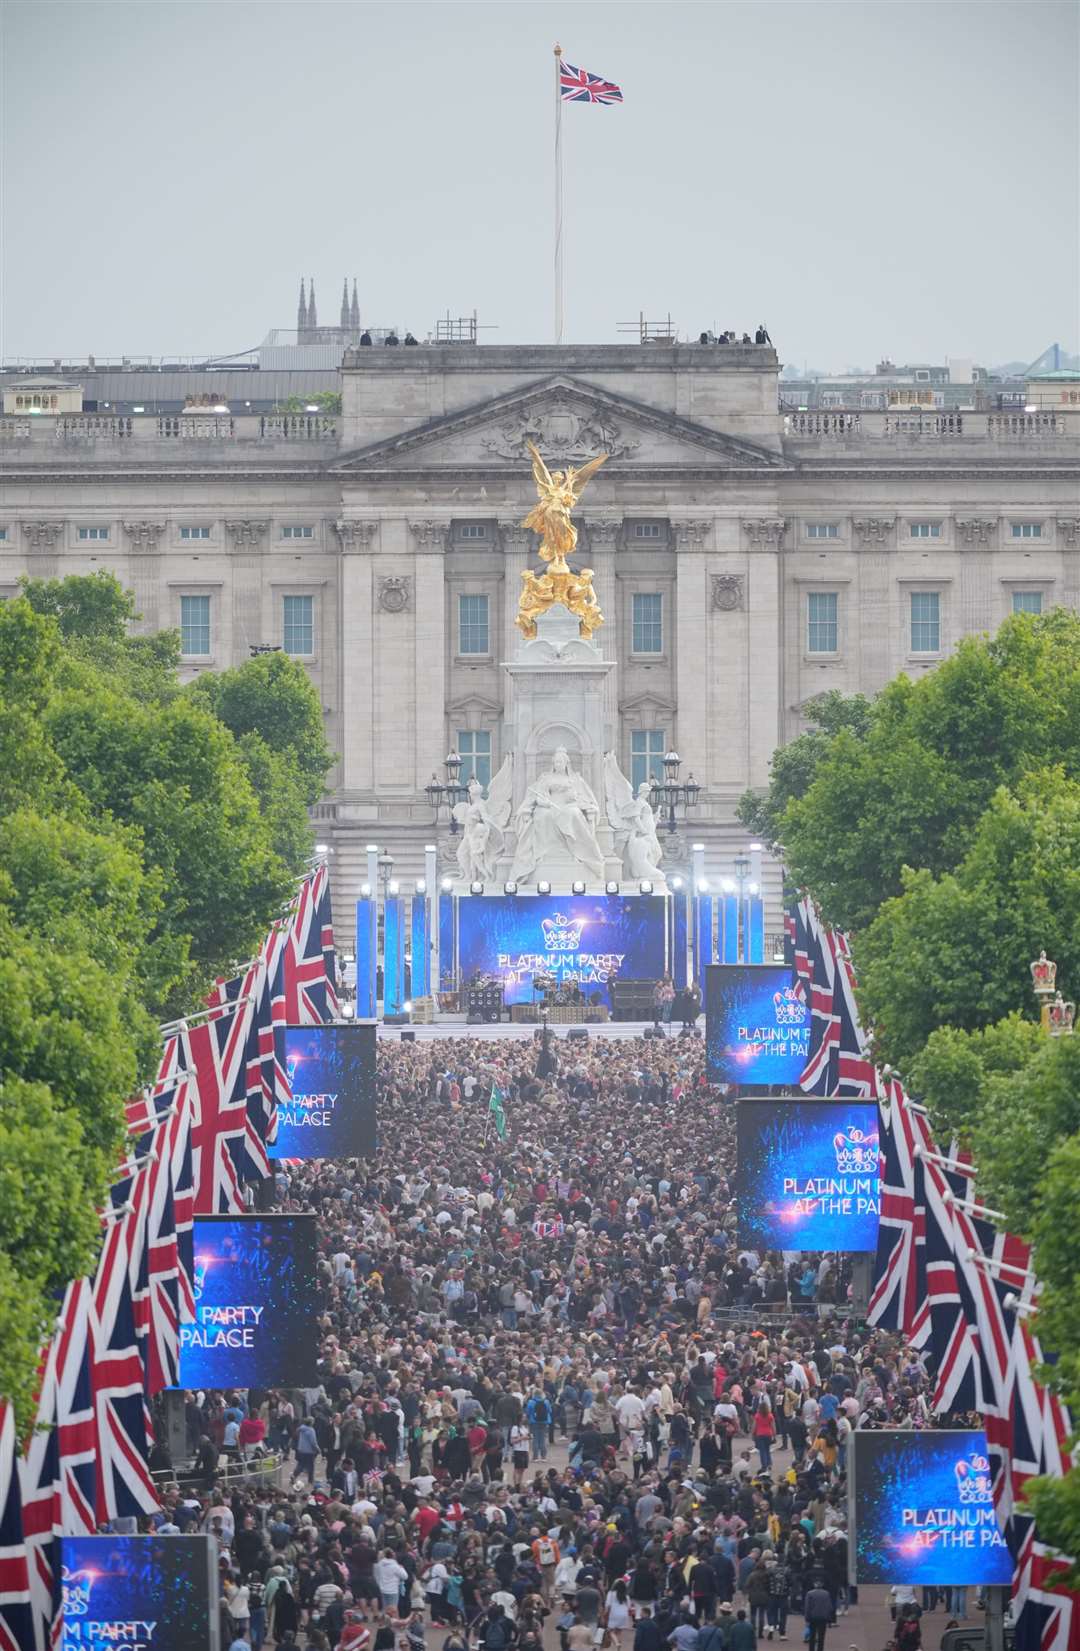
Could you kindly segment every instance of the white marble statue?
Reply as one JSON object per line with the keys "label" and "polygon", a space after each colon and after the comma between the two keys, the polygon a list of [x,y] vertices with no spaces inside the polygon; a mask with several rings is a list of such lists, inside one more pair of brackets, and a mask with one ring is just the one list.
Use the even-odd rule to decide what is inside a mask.
{"label": "white marble statue", "polygon": [[512,759],[507,756],[492,782],[485,801],[482,787],[475,777],[469,780],[467,800],[455,806],[454,815],[462,829],[457,848],[457,858],[460,876],[466,883],[477,881],[489,884],[494,881],[497,861],[502,848],[503,835],[509,822],[512,802]]}
{"label": "white marble statue", "polygon": [[624,855],[627,874],[631,879],[660,880],[663,853],[657,834],[656,816],[650,802],[651,786],[649,781],[643,781],[635,794],[629,782],[620,769],[614,753],[608,751],[604,758],[603,769],[605,802],[608,822],[614,834],[616,850]]}
{"label": "white marble statue", "polygon": [[604,858],[595,834],[601,811],[596,798],[585,779],[572,769],[566,748],[560,746],[553,755],[550,770],[540,774],[528,788],[516,814],[517,848],[510,877],[524,884],[549,871],[558,872],[568,864],[598,883],[604,879]]}

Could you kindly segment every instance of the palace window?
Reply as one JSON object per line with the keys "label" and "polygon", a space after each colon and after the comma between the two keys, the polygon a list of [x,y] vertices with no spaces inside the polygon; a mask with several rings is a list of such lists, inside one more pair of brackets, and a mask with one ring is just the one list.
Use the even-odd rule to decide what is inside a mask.
{"label": "palace window", "polygon": [[485,523],[459,523],[456,528],[456,536],[463,541],[486,541],[489,537],[489,525]]}
{"label": "palace window", "polygon": [[1043,590],[1035,590],[1014,590],[1012,594],[1012,612],[1019,613],[1041,614],[1043,610]]}
{"label": "palace window", "polygon": [[109,540],[110,532],[108,527],[88,526],[77,528],[77,536],[79,541],[92,541],[97,542]]}
{"label": "palace window", "polygon": [[632,646],[634,654],[660,654],[663,650],[662,593],[647,593],[637,592],[632,595]]}
{"label": "palace window", "polygon": [[486,788],[491,782],[491,732],[483,730],[459,730],[457,736],[457,751],[462,759],[460,783],[466,786],[473,777]]}
{"label": "palace window", "polygon": [[298,656],[312,656],[314,652],[314,599],[312,595],[285,595],[283,599],[283,648],[285,653]]}
{"label": "palace window", "polygon": [[832,522],[806,524],[806,538],[811,539],[837,539],[839,535],[839,524]]}
{"label": "palace window", "polygon": [[631,538],[638,540],[659,540],[664,537],[664,530],[661,523],[646,521],[639,521],[631,523]]}
{"label": "palace window", "polygon": [[314,536],[314,528],[310,525],[290,525],[282,527],[281,536],[283,540],[311,540]]}
{"label": "palace window", "polygon": [[181,525],[179,531],[179,537],[181,541],[209,540],[211,533],[209,526],[197,525]]}
{"label": "palace window", "polygon": [[1037,539],[1042,537],[1042,523],[1037,521],[1016,521],[1011,524],[1011,535],[1013,539]]}
{"label": "palace window", "polygon": [[937,539],[941,537],[941,525],[940,521],[923,520],[919,521],[912,521],[909,525],[909,534],[910,538],[929,539]]}
{"label": "palace window", "polygon": [[0,542],[8,540],[8,529],[5,527],[0,528]]}
{"label": "palace window", "polygon": [[838,647],[838,595],[834,592],[809,592],[807,599],[807,651],[812,654],[836,654]]}
{"label": "palace window", "polygon": [[207,658],[211,652],[211,634],[210,595],[181,595],[180,603],[181,654],[185,657]]}
{"label": "palace window", "polygon": [[912,653],[938,653],[940,649],[940,593],[936,591],[920,592],[910,593],[910,644]]}
{"label": "palace window", "polygon": [[631,783],[635,791],[645,781],[659,780],[663,778],[662,760],[665,752],[665,731],[656,729],[631,730],[630,742],[631,760]]}
{"label": "palace window", "polygon": [[489,637],[489,597],[485,594],[463,594],[459,595],[458,603],[459,633],[458,651],[460,655],[486,655],[490,652]]}

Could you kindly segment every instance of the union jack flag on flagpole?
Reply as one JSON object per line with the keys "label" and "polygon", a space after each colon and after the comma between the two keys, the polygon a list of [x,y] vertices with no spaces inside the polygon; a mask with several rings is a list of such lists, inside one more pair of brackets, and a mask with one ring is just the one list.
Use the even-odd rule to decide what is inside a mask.
{"label": "union jack flag on flagpole", "polygon": [[623,102],[623,95],[619,86],[582,68],[578,68],[562,61],[560,65],[560,89],[562,102],[580,102],[609,105]]}
{"label": "union jack flag on flagpole", "polygon": [[94,1398],[97,1426],[96,1512],[99,1520],[156,1512],[161,1502],[149,1470],[148,1458],[153,1436],[146,1400],[146,1373],[137,1338],[131,1287],[132,1246],[138,1243],[137,1228],[145,1223],[144,1199],[131,1201],[123,1214],[106,1221],[104,1240],[93,1287],[92,1339]]}
{"label": "union jack flag on flagpole", "polygon": [[323,863],[301,884],[283,952],[283,975],[285,1019],[288,1024],[319,1025],[337,1016],[338,1009],[335,986],[335,971],[328,871]]}
{"label": "union jack flag on flagpole", "polygon": [[7,1401],[0,1401],[0,1651],[29,1651],[34,1641],[28,1556],[23,1527],[20,1464],[13,1407]]}
{"label": "union jack flag on flagpole", "polygon": [[34,1651],[47,1651],[50,1625],[59,1593],[59,1578],[55,1540],[60,1529],[59,1432],[56,1422],[56,1363],[58,1339],[54,1336],[48,1345],[33,1431],[22,1464],[22,1521],[28,1561],[30,1600],[33,1619]]}

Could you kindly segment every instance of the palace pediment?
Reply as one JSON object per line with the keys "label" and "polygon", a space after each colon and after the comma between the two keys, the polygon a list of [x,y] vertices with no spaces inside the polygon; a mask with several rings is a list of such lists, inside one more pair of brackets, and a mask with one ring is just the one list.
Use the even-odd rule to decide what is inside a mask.
{"label": "palace pediment", "polygon": [[785,467],[783,458],[747,440],[709,430],[691,421],[560,375],[438,418],[374,444],[343,454],[330,468],[336,473],[487,471],[506,474],[530,462],[526,443],[534,442],[549,466],[582,463],[602,450],[611,454],[611,465],[621,470],[638,468],[771,470]]}

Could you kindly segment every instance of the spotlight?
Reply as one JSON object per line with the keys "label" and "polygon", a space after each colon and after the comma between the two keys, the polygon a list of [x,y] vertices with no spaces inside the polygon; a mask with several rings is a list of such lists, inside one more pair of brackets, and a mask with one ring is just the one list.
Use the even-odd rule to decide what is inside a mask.
{"label": "spotlight", "polygon": [[444,876],[441,882],[441,887],[444,892],[451,892],[453,885],[453,879],[449,876]]}
{"label": "spotlight", "polygon": [[389,895],[394,896],[398,895],[400,888],[400,883],[396,880],[390,879],[387,886]]}
{"label": "spotlight", "polygon": [[680,876],[676,876],[671,879],[671,886],[673,890],[677,891],[683,888],[683,878]]}
{"label": "spotlight", "polygon": [[355,1005],[350,1001],[345,1001],[340,1003],[340,1017],[344,1019],[350,1019],[354,1017],[355,1013]]}
{"label": "spotlight", "polygon": [[329,851],[329,845],[323,842],[315,843],[315,853],[319,855],[326,855]]}
{"label": "spotlight", "polygon": [[342,956],[342,962],[346,965],[352,965],[355,961],[355,955],[351,952],[345,952]]}
{"label": "spotlight", "polygon": [[518,891],[518,885],[516,881],[512,880],[508,880],[503,884],[504,894],[509,895],[515,895]]}
{"label": "spotlight", "polygon": [[778,947],[774,949],[773,956],[773,962],[781,964],[785,962],[785,954],[782,947]]}
{"label": "spotlight", "polygon": [[361,886],[360,891],[362,898],[370,898],[372,891],[371,883],[365,882]]}
{"label": "spotlight", "polygon": [[619,882],[610,880],[606,882],[605,891],[607,895],[616,895],[619,891]]}
{"label": "spotlight", "polygon": [[550,895],[551,891],[551,883],[546,880],[540,880],[537,884],[537,892],[541,895]]}
{"label": "spotlight", "polygon": [[412,1004],[411,1000],[406,1000],[402,1005],[402,1011],[407,1014],[410,1014],[412,1010]]}
{"label": "spotlight", "polygon": [[421,878],[416,880],[415,891],[418,894],[426,894],[426,879]]}
{"label": "spotlight", "polygon": [[707,879],[702,878],[697,881],[696,887],[699,894],[706,894],[709,890],[709,884]]}
{"label": "spotlight", "polygon": [[586,889],[586,885],[584,881],[576,880],[572,884],[572,893],[575,895],[584,895]]}
{"label": "spotlight", "polygon": [[763,847],[762,843],[755,841],[748,846],[751,853],[758,853],[763,852]]}
{"label": "spotlight", "polygon": [[471,881],[469,893],[475,895],[482,895],[484,891],[484,884],[480,881]]}
{"label": "spotlight", "polygon": [[721,878],[721,885],[723,892],[730,894],[736,892],[736,884],[734,880],[728,877]]}
{"label": "spotlight", "polygon": [[651,894],[653,891],[653,881],[646,879],[639,881],[639,893],[644,894]]}
{"label": "spotlight", "polygon": [[756,896],[759,892],[759,886],[757,882],[752,881],[747,885],[748,893],[752,896]]}

